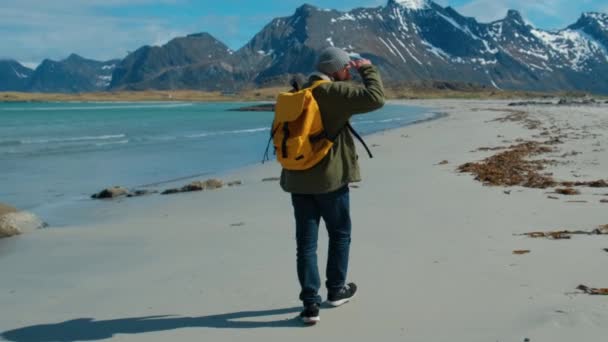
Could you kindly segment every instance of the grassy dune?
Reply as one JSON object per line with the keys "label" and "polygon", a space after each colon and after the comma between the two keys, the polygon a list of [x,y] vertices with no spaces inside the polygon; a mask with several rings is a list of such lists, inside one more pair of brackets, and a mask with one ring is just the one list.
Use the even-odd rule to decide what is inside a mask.
{"label": "grassy dune", "polygon": [[[177,101],[200,102],[225,102],[248,101],[273,101],[279,91],[285,91],[288,87],[273,87],[248,90],[233,94],[226,94],[219,92],[208,92],[192,90],[159,91],[155,90],[141,91],[128,91],[81,93],[72,94],[60,93],[33,93],[11,92],[0,92],[0,102],[69,102],[140,101]],[[584,93],[563,92],[559,93],[544,93],[521,91],[509,91],[484,89],[478,90],[441,89],[422,87],[386,87],[386,94],[389,99],[438,99],[442,98],[463,99],[503,99],[526,98],[547,98],[560,96],[573,97],[583,97]]]}

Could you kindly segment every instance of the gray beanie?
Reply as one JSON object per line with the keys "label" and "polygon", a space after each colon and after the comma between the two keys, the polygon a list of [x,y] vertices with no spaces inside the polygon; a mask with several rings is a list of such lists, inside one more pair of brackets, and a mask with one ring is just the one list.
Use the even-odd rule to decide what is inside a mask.
{"label": "gray beanie", "polygon": [[321,52],[317,60],[317,70],[327,75],[331,75],[345,67],[350,62],[350,58],[348,54],[344,50],[334,47],[328,47]]}

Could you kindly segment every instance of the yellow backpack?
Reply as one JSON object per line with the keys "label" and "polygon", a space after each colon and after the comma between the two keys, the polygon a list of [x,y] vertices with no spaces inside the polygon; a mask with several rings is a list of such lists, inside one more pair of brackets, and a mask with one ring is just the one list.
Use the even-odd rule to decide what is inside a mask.
{"label": "yellow backpack", "polygon": [[329,81],[321,80],[313,83],[310,87],[294,92],[283,92],[278,95],[275,107],[275,115],[271,130],[271,137],[279,163],[287,170],[305,170],[311,168],[323,159],[333,146],[333,142],[328,139],[324,129],[318,104],[312,94],[312,90],[318,86]]}
{"label": "yellow backpack", "polygon": [[[321,161],[330,151],[334,143],[324,129],[319,106],[312,93],[313,89],[322,84],[330,82],[325,80],[315,81],[310,87],[293,92],[282,92],[277,97],[274,120],[272,124],[270,141],[273,142],[277,159],[284,169],[291,170],[305,170],[311,168]],[[351,125],[345,125],[357,139],[361,141],[371,159],[372,155],[367,146]],[[268,145],[263,162],[268,159]]]}

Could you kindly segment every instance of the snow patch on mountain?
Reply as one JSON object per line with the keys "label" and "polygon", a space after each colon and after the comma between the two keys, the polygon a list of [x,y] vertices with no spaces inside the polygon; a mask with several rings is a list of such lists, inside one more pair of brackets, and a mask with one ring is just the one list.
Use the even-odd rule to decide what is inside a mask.
{"label": "snow patch on mountain", "polygon": [[608,30],[608,14],[603,13],[591,12],[586,12],[588,13],[583,13],[583,17],[588,18],[594,19],[599,25],[602,29]]}
{"label": "snow patch on mountain", "polygon": [[28,78],[28,76],[20,73],[11,66],[11,68],[18,78],[25,79],[23,78]]}
{"label": "snow patch on mountain", "polygon": [[96,83],[98,85],[96,86],[107,87],[110,85],[112,78],[112,76],[106,76],[100,75],[100,77],[99,75]]}
{"label": "snow patch on mountain", "polygon": [[440,48],[433,45],[425,40],[421,40],[421,43],[427,47],[427,51],[428,51],[435,55],[439,58],[443,60],[452,58],[452,56]]}
{"label": "snow patch on mountain", "polygon": [[569,62],[569,67],[576,71],[585,71],[585,63],[600,53],[608,61],[608,54],[603,46],[585,33],[579,30],[568,29],[555,32],[551,32],[534,29],[530,32],[539,39],[548,47],[556,52]]}
{"label": "snow patch on mountain", "polygon": [[420,10],[425,9],[430,7],[429,2],[426,0],[394,0],[395,2],[396,3],[405,8],[411,10]]}

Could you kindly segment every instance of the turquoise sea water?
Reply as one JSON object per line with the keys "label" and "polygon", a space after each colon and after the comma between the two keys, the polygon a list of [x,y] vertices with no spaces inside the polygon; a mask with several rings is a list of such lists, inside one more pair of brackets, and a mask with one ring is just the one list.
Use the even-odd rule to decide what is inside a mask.
{"label": "turquoise sea water", "polygon": [[[170,181],[178,178],[218,173],[260,162],[267,142],[272,112],[236,112],[227,110],[251,104],[243,103],[0,103],[0,202],[36,212],[46,206],[83,200],[103,188],[114,185],[133,187]],[[429,119],[433,114],[424,109],[388,103],[383,109],[370,114],[355,116],[352,125],[364,135],[409,124],[419,120]]]}

